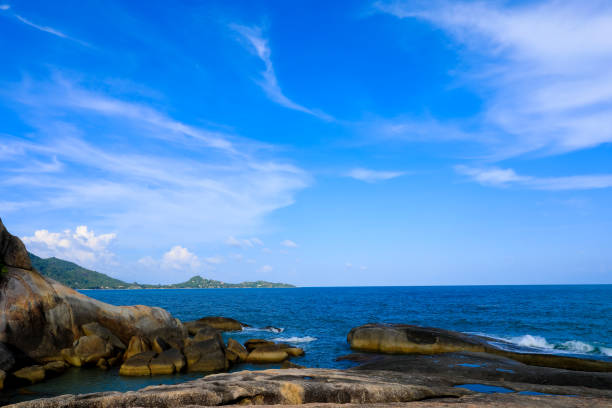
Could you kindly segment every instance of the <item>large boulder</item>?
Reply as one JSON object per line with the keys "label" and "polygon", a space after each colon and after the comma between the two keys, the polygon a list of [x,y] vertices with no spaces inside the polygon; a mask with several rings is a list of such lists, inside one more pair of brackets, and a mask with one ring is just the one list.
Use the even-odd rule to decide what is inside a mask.
{"label": "large boulder", "polygon": [[126,352],[125,350],[124,358],[126,360],[135,355],[151,350],[151,346],[149,341],[147,339],[140,336],[134,336],[130,339]]}
{"label": "large boulder", "polygon": [[17,237],[10,234],[5,227],[0,218],[0,263],[8,267],[18,268],[22,269],[31,270],[32,267],[29,255],[22,241]]}
{"label": "large boulder", "polygon": [[187,369],[191,372],[214,372],[226,370],[229,365],[225,355],[224,344],[219,338],[213,338],[205,341],[193,342],[184,348],[184,352],[187,363]]}
{"label": "large boulder", "polygon": [[195,341],[202,341],[210,339],[219,337],[220,333],[220,331],[209,326],[205,326],[203,327],[199,326],[193,337],[194,342]]}
{"label": "large boulder", "polygon": [[256,348],[264,346],[272,346],[276,344],[275,342],[263,339],[248,339],[244,344],[246,350],[250,352]]}
{"label": "large boulder", "polygon": [[229,362],[234,363],[244,362],[247,358],[249,353],[244,346],[234,339],[230,338],[227,345],[226,352],[226,357]]}
{"label": "large boulder", "polygon": [[0,370],[6,371],[10,371],[14,366],[16,362],[15,356],[13,354],[5,344],[0,343]]}
{"label": "large boulder", "polygon": [[352,329],[347,336],[347,340],[352,350],[388,354],[436,354],[454,352],[472,352],[487,353],[505,357],[530,365],[580,371],[612,372],[612,362],[585,359],[549,354],[531,353],[524,350],[511,350],[517,346],[498,340],[476,335],[470,335],[448,330],[403,324],[367,324]]}
{"label": "large boulder", "polygon": [[290,355],[282,348],[274,345],[272,346],[263,346],[256,348],[249,353],[246,359],[246,363],[263,364],[280,363],[288,359]]}
{"label": "large boulder", "polygon": [[151,375],[151,370],[149,366],[150,362],[157,354],[153,351],[148,351],[133,356],[126,360],[121,366],[119,372],[120,375],[129,376],[147,376]]}
{"label": "large boulder", "polygon": [[102,338],[94,334],[81,337],[74,343],[74,354],[80,359],[82,364],[94,364],[103,358],[107,358],[112,355],[113,350],[113,346]]}
{"label": "large boulder", "polygon": [[44,367],[39,365],[34,365],[36,366],[25,367],[12,373],[13,376],[19,379],[27,381],[33,384],[41,381],[45,379],[45,371]]}
{"label": "large boulder", "polygon": [[185,323],[185,324],[190,332],[190,334],[195,334],[199,328],[207,326],[223,331],[241,331],[243,328],[248,326],[234,319],[225,317],[213,316],[208,316],[197,320]]}
{"label": "large boulder", "polygon": [[181,372],[186,365],[184,357],[180,350],[172,348],[164,351],[151,360],[149,364],[151,375],[156,375],[171,374]]}
{"label": "large boulder", "polygon": [[83,333],[87,336],[92,335],[96,335],[100,337],[109,343],[115,348],[121,350],[125,350],[126,348],[125,344],[107,328],[103,326],[96,322],[92,322],[81,326]]}

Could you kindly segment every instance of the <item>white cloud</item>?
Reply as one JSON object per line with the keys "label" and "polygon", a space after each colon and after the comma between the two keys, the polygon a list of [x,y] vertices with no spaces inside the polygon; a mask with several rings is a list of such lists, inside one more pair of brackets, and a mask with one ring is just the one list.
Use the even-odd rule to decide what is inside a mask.
{"label": "white cloud", "polygon": [[273,269],[273,267],[269,265],[264,265],[258,269],[257,272],[260,273],[267,273],[272,271]]}
{"label": "white cloud", "polygon": [[224,262],[224,258],[219,256],[216,256],[212,257],[208,257],[204,259],[205,262],[212,265],[216,265],[220,264]]}
{"label": "white cloud", "polygon": [[[0,207],[8,211],[26,211],[30,214],[62,214],[77,212],[87,218],[94,214],[121,236],[124,243],[130,242],[159,251],[179,242],[190,247],[209,242],[219,242],[230,236],[250,234],[259,229],[266,214],[294,203],[294,194],[308,185],[311,179],[302,169],[271,156],[271,150],[247,139],[182,123],[142,103],[127,102],[107,95],[88,91],[59,77],[52,83],[25,82],[15,88],[6,90],[35,132],[36,142],[3,136],[0,166],[0,187],[16,191],[10,199],[0,197]],[[239,241],[241,246],[262,246],[261,239],[253,237]],[[49,166],[23,168],[23,163],[60,163],[50,171]],[[68,115],[73,122],[65,122]]]}
{"label": "white cloud", "polygon": [[366,266],[360,266],[359,270],[360,269],[362,271],[368,270],[368,267]]}
{"label": "white cloud", "polygon": [[22,238],[30,251],[43,258],[50,257],[55,257],[66,260],[72,261],[86,267],[93,267],[111,263],[114,255],[108,248],[116,238],[116,233],[110,233],[97,235],[86,226],[82,225],[77,227],[74,231],[67,229],[61,232],[50,232],[47,230],[36,230],[33,236],[27,236]]}
{"label": "white cloud", "polygon": [[365,182],[372,183],[391,179],[396,178],[402,176],[406,174],[405,172],[393,171],[381,171],[373,170],[362,168],[356,168],[347,173],[347,176]]}
{"label": "white cloud", "polygon": [[37,29],[57,36],[63,38],[68,38],[68,36],[61,32],[57,30],[50,27],[38,25],[23,17],[19,15],[14,15],[17,19],[25,24]]}
{"label": "white cloud", "polygon": [[279,244],[281,245],[288,248],[297,248],[298,246],[294,241],[286,239]]}
{"label": "white cloud", "polygon": [[198,257],[186,248],[176,245],[163,255],[160,266],[164,269],[168,269],[183,270],[187,269],[192,271],[197,269],[202,265]]}
{"label": "white cloud", "polygon": [[485,107],[482,113],[467,124],[459,134],[472,133],[475,139],[488,139],[492,156],[496,158],[510,157],[534,151],[554,154],[591,147],[612,142],[612,74],[608,68],[612,63],[612,3],[599,1],[589,2],[567,2],[552,0],[509,5],[505,2],[483,2],[441,1],[419,2],[407,1],[379,2],[374,5],[380,10],[400,18],[425,20],[444,30],[462,47],[458,50],[466,57],[467,72],[456,71],[463,82],[482,95]]}
{"label": "white cloud", "polygon": [[245,248],[251,248],[255,246],[264,246],[263,242],[259,238],[255,237],[247,239],[238,239],[233,236],[229,236],[226,240],[225,243],[230,246],[234,247]]}
{"label": "white cloud", "polygon": [[0,4],[0,10],[8,10],[10,9],[10,5],[8,4]]}
{"label": "white cloud", "polygon": [[325,113],[307,108],[293,101],[286,96],[281,89],[277,79],[271,59],[271,52],[268,41],[260,27],[249,27],[235,24],[230,26],[235,31],[241,35],[242,39],[246,40],[250,49],[258,56],[265,65],[265,69],[262,73],[262,77],[258,84],[264,91],[269,98],[276,103],[287,108],[303,112],[320,118],[329,121],[334,119]]}
{"label": "white cloud", "polygon": [[480,184],[498,187],[502,187],[515,185],[526,188],[538,190],[560,191],[567,190],[582,190],[608,188],[612,187],[612,174],[603,174],[557,177],[541,177],[525,176],[517,174],[513,169],[489,168],[476,168],[464,166],[456,166],[455,170],[459,173],[467,176]]}

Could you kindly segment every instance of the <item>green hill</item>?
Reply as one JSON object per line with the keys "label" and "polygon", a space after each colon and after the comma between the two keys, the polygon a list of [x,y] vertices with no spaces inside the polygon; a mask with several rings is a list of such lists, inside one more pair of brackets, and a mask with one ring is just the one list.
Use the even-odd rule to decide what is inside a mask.
{"label": "green hill", "polygon": [[33,267],[43,275],[55,280],[65,285],[75,289],[149,289],[162,288],[166,289],[179,288],[290,288],[295,286],[283,283],[274,283],[265,281],[245,282],[235,284],[231,283],[227,283],[215,280],[206,279],[200,276],[195,276],[185,282],[167,285],[154,285],[133,283],[129,283],[116,279],[110,277],[104,274],[84,268],[74,263],[53,257],[44,259],[30,253],[29,254]]}
{"label": "green hill", "polygon": [[33,267],[43,275],[55,280],[65,285],[75,289],[116,288],[114,289],[128,288],[132,285],[117,279],[112,278],[104,274],[84,268],[74,263],[53,257],[45,259],[39,257],[29,252],[29,254]]}

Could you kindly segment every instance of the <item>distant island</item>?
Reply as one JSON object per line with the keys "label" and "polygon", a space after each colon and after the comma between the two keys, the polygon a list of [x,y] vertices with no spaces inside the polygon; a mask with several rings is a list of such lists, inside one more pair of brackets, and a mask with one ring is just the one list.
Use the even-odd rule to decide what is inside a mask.
{"label": "distant island", "polygon": [[29,252],[29,256],[33,267],[43,275],[55,280],[74,289],[168,289],[191,288],[294,288],[294,285],[283,283],[276,283],[258,280],[259,281],[236,283],[228,283],[216,280],[207,279],[200,276],[195,276],[185,282],[175,284],[161,285],[156,285],[125,282],[111,277],[105,274],[84,268],[74,263],[53,257],[44,259]]}

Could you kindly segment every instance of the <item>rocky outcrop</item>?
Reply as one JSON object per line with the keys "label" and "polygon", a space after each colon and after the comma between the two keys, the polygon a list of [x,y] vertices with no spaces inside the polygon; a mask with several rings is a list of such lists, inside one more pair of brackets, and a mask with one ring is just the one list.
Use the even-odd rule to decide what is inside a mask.
{"label": "rocky outcrop", "polygon": [[[122,393],[110,392],[76,396],[65,396],[16,404],[14,408],[146,407],[186,407],[228,405],[255,405],[270,404],[291,405],[310,404],[317,407],[321,404],[353,404],[361,406],[371,404],[385,404],[376,406],[435,407],[468,407],[472,408],[487,407],[543,407],[547,408],[578,407],[610,407],[612,391],[581,389],[580,397],[570,397],[550,395],[541,396],[521,395],[514,391],[529,390],[528,385],[515,383],[504,383],[511,394],[477,394],[464,388],[456,387],[444,377],[438,378],[416,372],[406,373],[390,370],[370,370],[284,369],[249,371],[212,375],[182,384],[148,387],[138,391]],[[576,388],[550,387],[545,389],[566,394],[576,393]]]}
{"label": "rocky outcrop", "polygon": [[28,270],[32,269],[30,258],[22,241],[17,237],[10,234],[5,227],[0,218],[0,264],[3,264],[4,266]]}
{"label": "rocky outcrop", "polygon": [[129,376],[147,376],[151,375],[151,370],[149,365],[152,360],[157,354],[153,351],[148,351],[135,355],[129,358],[121,365],[119,373],[120,375]]}
{"label": "rocky outcrop", "polygon": [[226,350],[226,358],[230,363],[234,364],[246,361],[247,355],[248,357],[248,352],[242,344],[231,338],[230,338],[227,345]]}
{"label": "rocky outcrop", "polygon": [[222,331],[241,331],[245,327],[249,326],[234,319],[225,317],[213,316],[208,316],[197,320],[183,323],[188,330],[190,335],[194,335],[202,328],[211,328],[216,329]]}
{"label": "rocky outcrop", "polygon": [[[510,358],[529,365],[558,368],[570,370],[612,372],[612,363],[603,361],[583,359],[549,354],[542,354],[517,351],[512,351],[513,345],[509,343],[504,347],[493,344],[493,340],[482,336],[472,335],[440,329],[401,324],[367,324],[350,330],[347,340],[353,350],[389,354],[436,354],[452,352],[482,352]],[[501,344],[499,340],[495,340],[495,344]]]}
{"label": "rocky outcrop", "polygon": [[228,360],[226,359],[224,344],[220,338],[214,338],[209,340],[193,342],[187,345],[184,349],[184,353],[187,364],[187,370],[191,372],[214,372],[226,370],[229,366]]}
{"label": "rocky outcrop", "polygon": [[249,363],[260,364],[265,364],[280,363],[286,360],[290,357],[298,357],[304,355],[304,350],[300,348],[294,347],[284,343],[277,343],[262,339],[250,339],[245,342],[245,348],[249,353],[245,361]]}
{"label": "rocky outcrop", "polygon": [[42,276],[31,267],[27,251],[19,239],[9,234],[0,221],[0,262],[5,265],[6,270],[0,281],[0,343],[4,343],[21,351],[30,358],[40,362],[62,359],[62,349],[72,348],[74,342],[88,332],[104,339],[114,347],[120,348],[122,344],[127,344],[133,336],[140,336],[151,339],[160,336],[169,343],[181,346],[187,332],[180,322],[163,309],[144,306],[114,306],[95,300]]}

